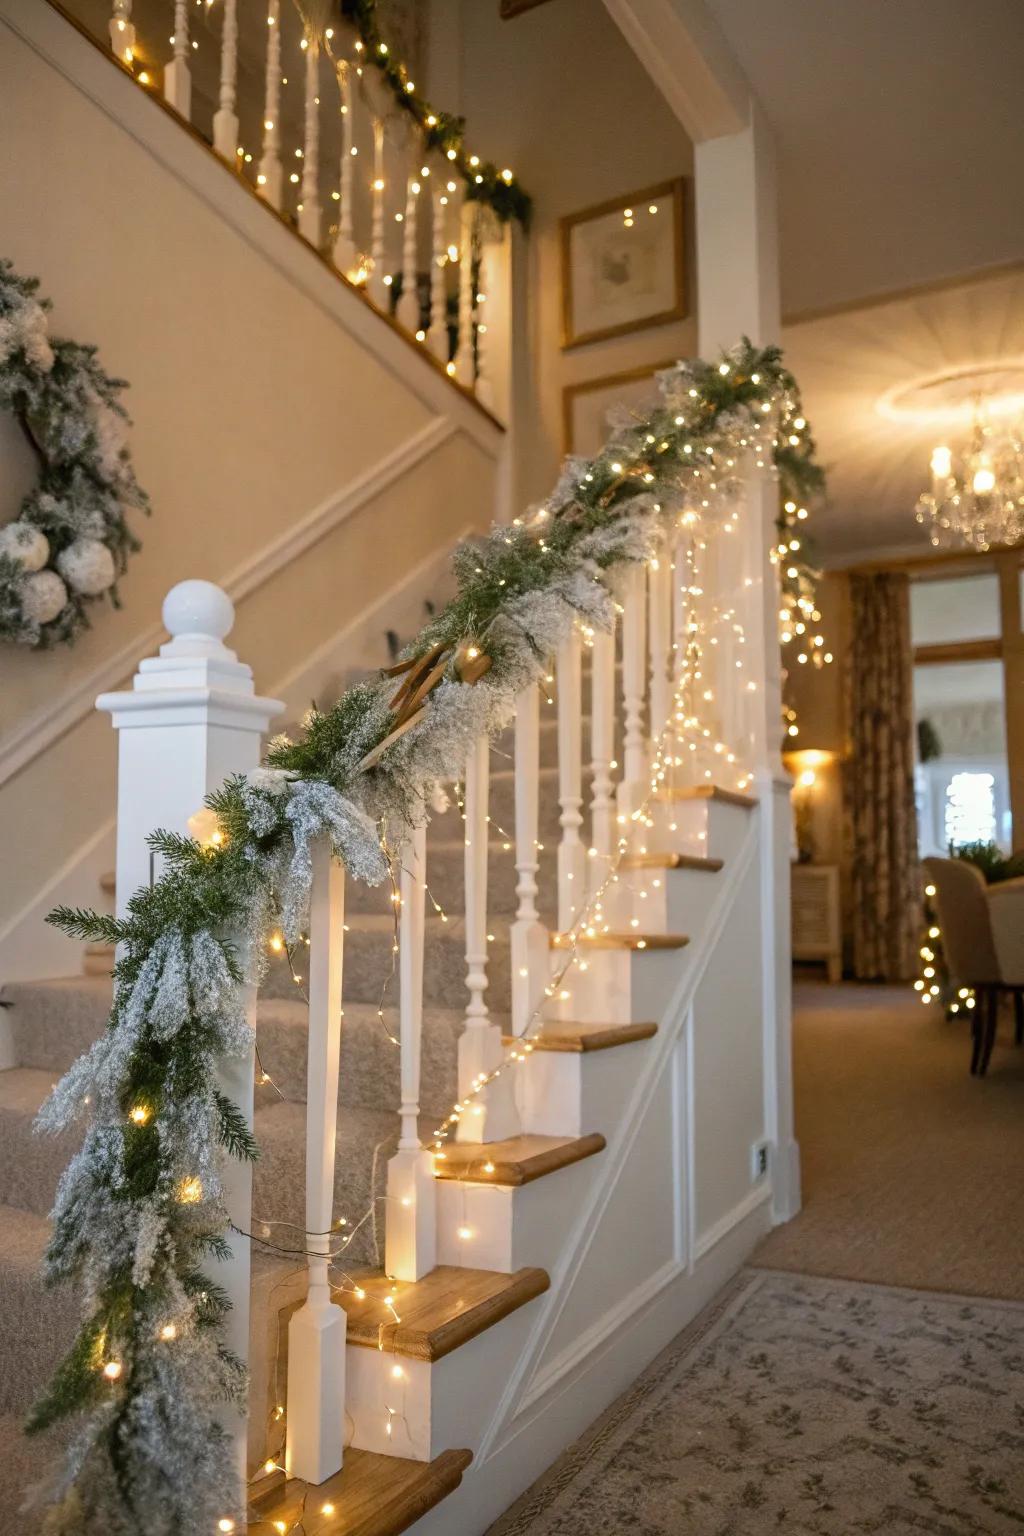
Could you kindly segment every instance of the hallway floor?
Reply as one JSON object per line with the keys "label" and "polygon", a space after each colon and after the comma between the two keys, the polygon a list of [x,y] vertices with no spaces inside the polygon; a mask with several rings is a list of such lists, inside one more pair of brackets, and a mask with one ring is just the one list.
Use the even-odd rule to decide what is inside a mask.
{"label": "hallway floor", "polygon": [[947,1021],[935,1006],[922,1006],[909,988],[801,983],[796,987],[794,1056],[797,1132],[801,1148],[804,1205],[796,1219],[769,1234],[751,1261],[767,1267],[962,1294],[1024,1300],[1024,1049],[1014,1048],[1008,1013],[1001,1020],[1000,1035],[986,1079],[970,1078],[968,1022]]}

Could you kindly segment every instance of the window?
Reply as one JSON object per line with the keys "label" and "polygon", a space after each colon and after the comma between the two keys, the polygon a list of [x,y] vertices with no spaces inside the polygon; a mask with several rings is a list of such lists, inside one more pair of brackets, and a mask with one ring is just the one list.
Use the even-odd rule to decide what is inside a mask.
{"label": "window", "polygon": [[960,847],[967,843],[996,841],[997,828],[993,773],[984,772],[960,772],[953,775],[945,789],[945,838],[947,846]]}
{"label": "window", "polygon": [[913,644],[917,646],[999,638],[1001,633],[998,577],[994,572],[939,580],[920,580],[913,582],[910,589],[911,631]]}

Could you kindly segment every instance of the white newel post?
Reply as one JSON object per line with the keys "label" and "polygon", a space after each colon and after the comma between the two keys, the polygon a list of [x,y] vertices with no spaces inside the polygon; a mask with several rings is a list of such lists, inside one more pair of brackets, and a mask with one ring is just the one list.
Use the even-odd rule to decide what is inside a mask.
{"label": "white newel post", "polygon": [[[763,972],[765,1122],[772,1149],[773,1208],[776,1220],[786,1220],[800,1209],[800,1161],[793,1120],[791,960],[789,901],[789,781],[781,766],[781,667],[778,637],[776,572],[769,559],[777,510],[777,486],[767,474],[748,474],[737,535],[745,556],[742,620],[745,629],[748,676],[755,686],[745,718],[750,733],[746,744],[760,806],[760,868]],[[776,342],[780,327],[774,150],[760,111],[751,102],[750,123],[742,130],[696,145],[697,238],[699,267],[704,276],[699,297],[699,349],[706,358],[748,334],[759,346]]]}
{"label": "white newel post", "polygon": [[487,985],[487,885],[488,853],[489,741],[482,735],[467,756],[465,798],[465,929],[468,1001],[465,1026],[458,1045],[458,1090],[465,1110],[458,1112],[457,1141],[501,1140],[517,1134],[518,1126],[510,1074],[503,1073],[465,1104],[466,1097],[482,1079],[501,1066],[503,1050],[500,1028],[491,1022],[484,996]]}
{"label": "white newel post", "polygon": [[582,721],[581,640],[578,632],[574,630],[560,646],[556,666],[557,688],[557,732],[561,837],[558,850],[558,928],[562,933],[570,930],[586,903],[586,855],[581,835],[582,817]]}
{"label": "white newel post", "polygon": [[329,1260],[333,1214],[341,1027],[344,914],[344,869],[332,856],[328,839],[320,839],[314,847],[309,932],[309,1006],[306,1129],[306,1244],[309,1278],[307,1298],[290,1320],[288,1335],[286,1474],[319,1485],[342,1467],[345,1423],[345,1352],[347,1321],[345,1310],[331,1300]]}
{"label": "white newel post", "polygon": [[236,109],[237,56],[238,44],[237,0],[224,0],[222,27],[219,107],[213,118],[214,149],[234,166],[237,156],[239,121]]}
{"label": "white newel post", "polygon": [[512,1033],[518,1037],[526,1033],[538,1004],[543,997],[550,969],[549,933],[539,919],[536,902],[538,893],[539,769],[539,688],[533,683],[519,694],[516,708],[514,750],[515,852],[517,912],[510,931],[510,953],[512,977]]}
{"label": "white newel post", "polygon": [[188,0],[175,0],[174,11],[174,31],[172,35],[173,57],[164,72],[164,95],[167,103],[187,121],[191,119],[191,80],[189,60]]}
{"label": "white newel post", "polygon": [[131,20],[132,0],[114,0],[109,27],[112,51],[123,63],[130,63],[135,44],[136,35],[134,26]]}
{"label": "white newel post", "polygon": [[[151,882],[151,857],[146,838],[159,828],[187,835],[189,818],[200,809],[206,794],[230,776],[259,766],[262,735],[284,707],[279,701],[255,695],[251,670],[223,643],[234,621],[234,609],[225,592],[205,581],[185,581],[172,589],[163,604],[163,620],[171,636],[156,658],[142,660],[130,691],[100,695],[96,708],[108,712],[118,735],[118,789],[116,882],[118,915],[123,915],[133,891]],[[217,1267],[217,1276],[233,1301],[226,1328],[226,1343],[244,1361],[248,1356],[250,1252],[248,1240],[230,1235],[232,1255]],[[251,1166],[230,1160],[225,1163],[224,1192],[230,1217],[241,1230],[249,1231],[251,1210]],[[252,1057],[224,1062],[219,1075],[220,1086],[252,1123],[254,1064]],[[246,1430],[234,1412],[225,1414],[225,1427],[233,1439],[240,1475],[246,1476]],[[255,992],[248,1005],[255,1013]]]}
{"label": "white newel post", "polygon": [[421,1067],[426,870],[426,826],[421,824],[412,831],[403,851],[400,878],[400,1002],[401,1131],[398,1149],[388,1164],[385,1269],[388,1275],[403,1281],[417,1281],[436,1266],[436,1191],[432,1153],[421,1144],[418,1127]]}

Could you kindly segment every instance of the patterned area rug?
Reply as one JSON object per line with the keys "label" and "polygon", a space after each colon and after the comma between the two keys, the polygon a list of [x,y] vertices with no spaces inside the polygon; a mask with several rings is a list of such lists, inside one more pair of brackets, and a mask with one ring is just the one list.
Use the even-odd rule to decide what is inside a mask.
{"label": "patterned area rug", "polygon": [[620,1400],[490,1530],[492,1536],[762,1536],[775,1532],[836,1536],[884,1532],[889,1536],[1020,1536],[1024,1529],[1024,1306],[771,1272],[746,1271],[720,1301],[667,1348]]}

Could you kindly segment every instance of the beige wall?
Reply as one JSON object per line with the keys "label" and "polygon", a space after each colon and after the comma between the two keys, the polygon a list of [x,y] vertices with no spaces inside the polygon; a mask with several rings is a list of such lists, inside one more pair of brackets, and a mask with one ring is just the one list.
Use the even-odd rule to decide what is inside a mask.
{"label": "beige wall", "polygon": [[[54,302],[53,331],[98,343],[107,370],[131,380],[132,446],[139,477],[153,499],[153,519],[139,528],[144,544],[122,585],[123,611],[97,610],[94,628],[74,647],[42,655],[6,646],[0,654],[0,749],[44,708],[74,695],[123,650],[135,660],[170,584],[189,576],[222,579],[431,424],[450,400],[457,426],[469,410],[440,378],[415,389],[348,330],[343,307],[363,305],[330,283],[334,313],[298,285],[258,241],[244,238],[211,204],[0,21],[0,206],[6,208],[4,250],[22,273],[37,274]],[[490,518],[498,433],[486,430],[475,440],[461,429],[292,564],[288,560],[242,603],[233,642],[264,688],[300,665],[304,656],[465,527]],[[0,930],[113,811],[114,753],[110,725],[89,715],[0,788],[4,880],[0,886]],[[87,70],[109,70],[111,96],[139,93],[56,17]],[[151,103],[131,108],[149,114],[178,158],[205,154]],[[16,515],[18,497],[9,479],[0,488],[0,523]],[[228,199],[248,197],[217,167],[211,168]],[[279,244],[294,244],[261,209],[254,210]],[[428,369],[408,353],[410,377]],[[317,266],[313,257],[295,246],[295,259]]]}
{"label": "beige wall", "polygon": [[[558,218],[680,175],[692,176],[693,147],[599,0],[555,0],[510,21],[501,21],[496,0],[432,0],[430,88],[445,103],[458,93],[459,108],[473,129],[473,150],[512,168],[535,200],[535,216],[529,244],[528,321],[532,368],[516,399],[517,498],[520,505],[543,496],[556,476],[562,455],[562,389],[569,384],[693,354],[696,343],[696,319],[637,331],[620,338],[562,352]],[[687,210],[689,308],[693,311],[692,208]]]}

